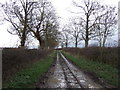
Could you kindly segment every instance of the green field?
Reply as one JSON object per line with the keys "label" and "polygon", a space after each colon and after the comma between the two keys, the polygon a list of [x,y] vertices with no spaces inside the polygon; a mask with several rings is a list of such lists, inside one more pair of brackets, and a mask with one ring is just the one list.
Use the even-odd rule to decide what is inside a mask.
{"label": "green field", "polygon": [[97,76],[101,78],[109,84],[116,86],[120,86],[119,83],[120,85],[120,79],[118,74],[119,70],[111,65],[106,64],[95,61],[92,61],[88,59],[86,59],[82,57],[74,56],[69,53],[65,52],[63,52],[65,56],[79,67],[83,69],[84,70],[85,70],[96,73]]}

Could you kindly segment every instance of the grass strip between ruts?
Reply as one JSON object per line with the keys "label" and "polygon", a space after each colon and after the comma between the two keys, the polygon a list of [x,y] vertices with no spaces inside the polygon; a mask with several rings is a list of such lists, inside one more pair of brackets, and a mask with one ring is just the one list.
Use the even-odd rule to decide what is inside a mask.
{"label": "grass strip between ruts", "polygon": [[63,53],[65,56],[79,67],[85,70],[89,70],[88,71],[96,73],[97,76],[100,77],[107,82],[107,83],[118,87],[120,83],[120,79],[118,74],[119,70],[116,68],[110,65],[94,61],[88,60],[90,59],[86,59],[84,58],[79,56],[78,58],[78,56],[74,56],[71,54],[67,52],[63,52]]}

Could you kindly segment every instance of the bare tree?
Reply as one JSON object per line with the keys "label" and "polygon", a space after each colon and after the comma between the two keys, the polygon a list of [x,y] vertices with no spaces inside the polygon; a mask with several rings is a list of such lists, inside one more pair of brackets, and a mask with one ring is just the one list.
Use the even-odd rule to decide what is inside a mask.
{"label": "bare tree", "polygon": [[61,37],[60,40],[62,47],[65,45],[66,49],[67,48],[70,41],[70,31],[68,27],[68,25],[65,25],[62,29],[62,31],[60,37]]}
{"label": "bare tree", "polygon": [[32,19],[29,25],[28,25],[30,32],[32,32],[34,36],[39,42],[39,44],[41,48],[45,48],[45,46],[48,47],[48,36],[51,34],[47,32],[51,32],[52,29],[57,30],[56,27],[57,29],[57,18],[56,18],[54,9],[51,4],[51,3],[46,0],[40,0],[36,5],[36,9],[31,12],[33,16],[31,17]]}
{"label": "bare tree", "polygon": [[[44,34],[45,40],[45,44],[46,48],[53,48],[58,45],[58,34],[59,34],[57,22],[56,23],[52,22],[50,23],[52,24],[48,23],[47,24],[48,26],[46,28],[44,33],[45,35]],[[54,24],[53,25],[53,23],[54,23]]]}
{"label": "bare tree", "polygon": [[100,47],[102,46],[105,47],[105,44],[108,37],[112,37],[117,29],[116,30],[117,19],[116,8],[114,7],[108,6],[104,6],[105,10],[104,14],[105,13],[102,17],[99,18],[97,22],[98,22],[96,26],[98,36],[97,34],[97,37],[94,39],[98,40]]}
{"label": "bare tree", "polygon": [[74,40],[73,41],[75,45],[76,49],[78,45],[78,43],[82,40],[83,40],[81,36],[82,28],[82,21],[78,19],[74,18],[73,19],[72,17],[71,22],[69,26],[69,28],[71,32],[72,37]]}
{"label": "bare tree", "polygon": [[46,48],[56,46],[58,44],[57,40],[57,36],[59,32],[59,30],[58,32],[59,26],[56,15],[55,16],[55,12],[53,8],[54,7],[51,7],[50,12],[50,13],[46,15],[45,23],[44,26],[45,24],[44,34],[45,40],[45,44]]}
{"label": "bare tree", "polygon": [[28,33],[28,29],[27,26],[29,19],[30,21],[29,15],[30,17],[30,13],[33,9],[34,2],[30,2],[27,0],[14,0],[16,1],[10,0],[12,1],[8,3],[7,1],[6,3],[1,5],[1,6],[3,10],[5,15],[4,19],[9,22],[12,26],[12,29],[8,30],[9,33],[14,34],[19,36],[21,45],[19,46],[24,47],[25,45],[26,37]]}
{"label": "bare tree", "polygon": [[96,20],[97,22],[98,18],[102,16],[102,15],[97,16],[96,13],[96,12],[101,11],[104,9],[96,0],[96,2],[92,0],[84,0],[82,5],[79,4],[82,4],[74,1],[73,2],[74,6],[78,7],[79,8],[80,8],[81,13],[80,11],[82,17],[81,18],[84,22],[84,26],[83,24],[84,28],[82,32],[82,37],[85,42],[85,47],[88,47],[88,44],[89,40],[93,38],[93,37],[97,37],[95,35],[95,31],[94,27],[96,23]]}

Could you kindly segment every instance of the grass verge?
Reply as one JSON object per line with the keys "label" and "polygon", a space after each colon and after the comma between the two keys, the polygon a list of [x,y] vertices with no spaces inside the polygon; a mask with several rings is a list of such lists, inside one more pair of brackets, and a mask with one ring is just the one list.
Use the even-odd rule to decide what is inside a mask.
{"label": "grass verge", "polygon": [[62,53],[65,55],[65,56],[79,67],[84,70],[85,70],[96,73],[97,76],[101,78],[109,84],[113,85],[117,87],[119,87],[120,79],[118,74],[119,70],[117,68],[113,67],[113,66],[98,62],[99,61],[93,61],[86,59],[82,57],[74,56],[69,53],[65,52]]}
{"label": "grass verge", "polygon": [[44,59],[41,60],[33,64],[28,68],[24,69],[21,71],[17,73],[13,76],[10,78],[10,82],[7,83],[3,85],[3,88],[35,88],[35,82],[36,84],[39,80],[40,76],[44,75],[44,73],[48,71],[49,68],[52,64],[54,60],[55,53],[53,53],[51,54]]}

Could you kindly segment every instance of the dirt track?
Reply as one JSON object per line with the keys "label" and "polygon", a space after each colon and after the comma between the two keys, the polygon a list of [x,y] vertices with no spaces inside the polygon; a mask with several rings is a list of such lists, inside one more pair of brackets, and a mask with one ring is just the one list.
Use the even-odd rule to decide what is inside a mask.
{"label": "dirt track", "polygon": [[56,61],[55,66],[51,68],[45,80],[42,81],[42,85],[41,82],[39,85],[38,83],[38,88],[82,88],[80,89],[89,88],[103,88],[100,84],[96,83],[87,75],[86,75],[81,71],[74,65],[67,60],[62,53],[57,53],[57,57]]}

